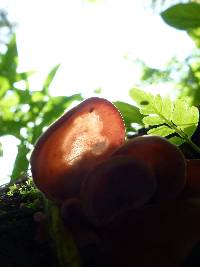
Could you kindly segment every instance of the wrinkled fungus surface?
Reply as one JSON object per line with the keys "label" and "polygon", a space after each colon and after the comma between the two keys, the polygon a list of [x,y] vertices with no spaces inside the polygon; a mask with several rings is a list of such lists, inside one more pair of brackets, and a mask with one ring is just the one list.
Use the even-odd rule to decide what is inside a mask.
{"label": "wrinkled fungus surface", "polygon": [[98,165],[88,176],[82,184],[81,193],[81,198],[84,210],[85,213],[94,224],[98,225],[102,225],[113,219],[114,216],[128,209],[141,207],[151,198],[155,191],[156,187],[156,180],[154,175],[148,165],[143,161],[134,159],[129,156],[117,156],[107,160]]}
{"label": "wrinkled fungus surface", "polygon": [[177,196],[183,189],[185,185],[186,181],[186,165],[184,156],[178,147],[177,147],[171,143],[166,139],[158,136],[141,136],[132,139],[126,143],[121,146],[116,152],[114,152],[113,156],[120,155],[127,155],[131,156],[136,159],[144,160],[152,170],[155,174],[157,182],[157,191],[155,195],[155,200],[165,200],[173,198]]}
{"label": "wrinkled fungus surface", "polygon": [[[125,129],[123,120],[117,108],[110,102],[104,99],[95,97],[87,99],[77,106],[66,113],[48,128],[46,132],[41,136],[36,144],[31,157],[31,168],[34,181],[40,190],[50,199],[60,202],[67,198],[79,196],[80,188],[82,181],[89,171],[93,169],[97,164],[110,156],[114,150],[124,142],[125,138]],[[112,121],[112,127],[110,127],[110,121]]]}
{"label": "wrinkled fungus surface", "polygon": [[186,174],[187,178],[187,189],[191,196],[196,197],[198,196],[199,198],[200,190],[200,159],[189,159],[191,160],[187,160]]}
{"label": "wrinkled fungus surface", "polygon": [[[190,253],[194,245],[198,243],[200,239],[200,214],[199,212],[200,204],[199,200],[185,200],[183,201],[173,200],[159,205],[153,205],[137,212],[131,210],[119,216],[109,224],[111,225],[106,226],[103,235],[103,239],[109,252],[111,262],[110,266],[121,267],[145,266],[156,267],[182,266],[183,262]],[[191,266],[200,266],[195,264]]]}
{"label": "wrinkled fungus surface", "polygon": [[86,153],[90,153],[94,155],[95,156],[104,153],[107,148],[109,144],[109,141],[107,137],[102,135],[103,127],[103,123],[99,115],[94,112],[90,112],[92,113],[85,114],[75,119],[72,125],[72,129],[70,133],[66,137],[66,144],[62,144],[64,145],[64,150],[71,142],[71,146],[69,150],[69,154],[66,157],[66,159],[67,163],[73,165],[75,161],[80,160],[83,154]]}

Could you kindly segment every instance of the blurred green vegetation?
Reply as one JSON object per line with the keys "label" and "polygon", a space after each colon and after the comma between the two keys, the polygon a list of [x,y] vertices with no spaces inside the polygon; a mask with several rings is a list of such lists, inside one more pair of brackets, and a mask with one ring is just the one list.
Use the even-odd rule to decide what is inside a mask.
{"label": "blurred green vegetation", "polygon": [[0,52],[5,49],[7,44],[9,43],[10,39],[10,38],[14,33],[16,27],[16,23],[12,22],[9,20],[8,15],[6,11],[2,9],[0,9]]}
{"label": "blurred green vegetation", "polygon": [[[174,90],[179,97],[187,97],[191,105],[200,106],[200,1],[190,1],[187,3],[179,3],[169,7],[161,13],[161,16],[166,23],[170,26],[180,30],[184,31],[188,34],[188,38],[192,38],[196,46],[193,52],[186,58],[182,61],[180,61],[176,58],[172,58],[166,66],[165,68],[160,69],[152,68],[151,66],[147,66],[144,62],[140,62],[141,66],[142,64],[143,72],[141,78],[141,85],[148,85],[169,84]],[[181,43],[180,48],[181,50]]]}
{"label": "blurred green vegetation", "polygon": [[[69,96],[60,96],[54,97],[50,95],[49,88],[54,77],[60,65],[55,66],[48,74],[41,89],[39,90],[30,90],[28,78],[33,72],[26,72],[20,73],[17,71],[18,63],[18,57],[15,34],[13,34],[7,46],[6,52],[0,55],[0,136],[11,135],[17,138],[20,142],[18,146],[18,151],[11,176],[12,179],[17,179],[28,169],[29,161],[27,156],[31,150],[35,142],[42,132],[44,128],[53,122],[58,117],[63,114],[64,110],[68,108],[73,102],[82,100],[81,94],[77,94]],[[18,87],[18,82],[22,82],[25,88],[23,90]],[[2,147],[0,147],[0,154],[3,155]]]}
{"label": "blurred green vegetation", "polygon": [[[34,90],[30,89],[29,78],[33,73],[32,71],[22,72],[18,72],[18,56],[16,40],[14,32],[14,24],[10,23],[5,12],[0,11],[0,110],[0,137],[8,135],[14,136],[19,140],[18,151],[11,176],[12,181],[17,179],[28,170],[30,153],[34,144],[45,128],[58,118],[75,101],[80,101],[83,99],[81,94],[77,94],[68,96],[61,96],[53,97],[50,93],[49,89],[59,67],[59,65],[53,67],[44,81],[42,88]],[[196,49],[182,62],[173,57],[164,69],[158,69],[148,66],[143,62],[139,62],[142,66],[143,71],[140,84],[142,87],[146,85],[159,85],[167,84],[175,90],[179,97],[187,97],[191,104],[196,106],[200,106],[200,3],[193,3],[177,4],[177,0],[174,5],[168,8],[161,13],[163,20],[171,26],[188,33],[188,38],[192,38],[196,45]],[[144,117],[136,106],[120,101],[113,102],[121,112],[123,116],[126,125],[127,133],[136,132],[140,128],[144,127],[142,120]],[[3,156],[3,150],[0,143],[0,156]],[[153,6],[160,1],[152,1]],[[96,93],[102,94],[99,88]],[[7,28],[7,31],[3,30],[1,33],[2,28]],[[23,86],[19,86],[19,81]],[[2,36],[4,32],[7,34]]]}
{"label": "blurred green vegetation", "polygon": [[[18,151],[13,168],[11,176],[11,181],[20,178],[28,170],[30,153],[35,142],[42,133],[44,128],[48,126],[64,113],[74,101],[80,101],[84,99],[81,94],[76,94],[68,96],[60,96],[52,97],[49,91],[49,88],[54,78],[59,67],[59,65],[52,68],[44,81],[42,88],[38,90],[30,90],[29,77],[34,73],[31,71],[21,73],[17,71],[18,67],[18,54],[15,34],[10,31],[10,42],[2,42],[6,48],[4,53],[0,53],[0,137],[8,135],[16,137],[20,142],[18,146]],[[135,106],[131,112],[131,105],[121,102],[116,103],[116,104],[124,115],[125,122],[129,130],[133,129],[130,124],[130,117],[134,118],[138,121],[135,115],[142,117]],[[3,151],[1,143],[0,146],[0,156],[3,156]],[[6,24],[9,29],[11,25]],[[20,81],[21,86],[18,85]]]}

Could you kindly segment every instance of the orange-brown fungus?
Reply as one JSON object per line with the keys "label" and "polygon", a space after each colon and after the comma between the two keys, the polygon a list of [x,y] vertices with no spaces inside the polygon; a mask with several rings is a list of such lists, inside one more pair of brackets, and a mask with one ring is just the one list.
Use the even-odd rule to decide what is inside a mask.
{"label": "orange-brown fungus", "polygon": [[79,194],[81,183],[87,173],[97,164],[106,158],[118,147],[124,142],[125,136],[125,130],[123,120],[119,112],[112,103],[104,99],[94,97],[84,101],[76,107],[72,109],[65,114],[52,125],[47,130],[40,138],[36,144],[31,157],[31,166],[33,178],[35,183],[39,188],[49,198],[59,202],[69,197],[77,197]]}
{"label": "orange-brown fungus", "polygon": [[186,173],[187,180],[186,189],[191,197],[200,197],[200,159],[189,159],[191,160],[187,160],[187,164]]}
{"label": "orange-brown fungus", "polygon": [[90,221],[97,225],[102,225],[106,224],[114,218],[118,214],[128,209],[141,207],[150,200],[154,193],[156,188],[156,184],[155,177],[149,167],[144,161],[133,159],[133,157],[127,156],[115,156],[117,157],[110,158],[104,161],[93,170],[83,182],[81,190],[81,199],[84,211]]}
{"label": "orange-brown fungus", "polygon": [[164,200],[176,197],[183,189],[185,185],[186,180],[186,176],[185,172],[186,166],[184,157],[180,149],[171,143],[166,139],[158,136],[141,136],[132,139],[123,145],[115,152],[113,156],[118,155],[130,155],[134,158],[144,160],[154,172],[156,177],[157,183],[157,191],[155,195],[155,200]]}

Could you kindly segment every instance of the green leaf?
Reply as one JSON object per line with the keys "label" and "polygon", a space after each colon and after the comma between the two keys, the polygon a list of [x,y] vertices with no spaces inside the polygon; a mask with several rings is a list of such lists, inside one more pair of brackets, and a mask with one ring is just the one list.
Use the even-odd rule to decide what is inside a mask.
{"label": "green leaf", "polygon": [[174,144],[178,146],[182,145],[184,143],[184,139],[183,139],[179,137],[176,136],[169,138],[169,141]]}
{"label": "green leaf", "polygon": [[163,116],[169,118],[167,119],[171,119],[172,114],[173,110],[173,103],[170,98],[169,96],[165,96],[162,100],[162,108],[161,112]]}
{"label": "green leaf", "polygon": [[199,117],[199,113],[198,108],[194,107],[195,106],[190,107],[187,103],[187,102],[182,99],[178,99],[174,104],[174,109],[172,115],[172,122],[179,126],[179,129],[184,132],[187,136],[191,137],[192,135],[195,131],[198,124]]}
{"label": "green leaf", "polygon": [[53,68],[49,73],[46,78],[44,82],[42,91],[46,93],[47,94],[49,94],[49,89],[50,85],[54,78],[56,74],[58,69],[60,66],[60,64],[59,64],[54,67]]}
{"label": "green leaf", "polygon": [[179,99],[174,102],[170,100],[169,96],[163,97],[157,95],[155,96],[151,94],[138,89],[132,89],[130,92],[131,97],[136,101],[140,109],[140,113],[147,115],[147,116],[143,118],[143,123],[147,126],[154,127],[148,131],[148,134],[159,135],[165,137],[175,133],[177,134],[179,138],[170,138],[170,141],[178,143],[181,143],[179,139],[183,140],[191,143],[191,137],[195,131],[197,127],[199,119],[199,113],[198,108],[193,106],[189,106],[188,102],[184,99]]}
{"label": "green leaf", "polygon": [[152,106],[152,102],[154,98],[152,94],[146,92],[136,88],[132,88],[129,93],[132,98],[138,105],[138,106],[142,108],[140,110],[141,114],[145,115],[150,113],[151,111],[154,112],[154,110]]}
{"label": "green leaf", "polygon": [[115,101],[114,104],[118,109],[121,113],[125,121],[125,123],[129,124],[133,123],[137,123],[141,125],[143,125],[143,124],[142,120],[144,116],[141,115],[139,108],[124,102],[120,101]]}
{"label": "green leaf", "polygon": [[144,116],[140,113],[139,108],[124,102],[118,101],[117,101],[113,103],[118,109],[122,115],[124,120],[127,131],[133,131],[135,130],[132,126],[131,124],[133,123],[137,123],[138,125],[142,125],[143,127],[143,122],[142,120]]}
{"label": "green leaf", "polygon": [[173,27],[178,28],[176,29],[186,30],[193,29],[199,27],[200,27],[200,4],[192,2],[190,3],[183,3],[177,4],[169,8],[168,9],[161,13],[161,16],[166,23]]}
{"label": "green leaf", "polygon": [[5,53],[2,57],[2,61],[0,65],[0,71],[1,75],[7,77],[10,82],[12,85],[15,81],[15,77],[17,72],[18,60],[18,55],[16,43],[16,38],[14,35],[8,46],[6,54]]}
{"label": "green leaf", "polygon": [[162,118],[156,115],[150,115],[143,118],[143,123],[146,125],[151,126],[156,124],[157,125],[164,124],[165,122],[166,121]]}
{"label": "green leaf", "polygon": [[147,133],[150,135],[158,135],[164,137],[166,137],[171,134],[175,132],[175,130],[168,127],[169,126],[164,125],[150,129]]}
{"label": "green leaf", "polygon": [[25,142],[23,140],[18,147],[18,152],[17,156],[15,160],[14,166],[11,177],[11,180],[15,180],[21,178],[21,177],[28,169],[29,162],[27,158],[27,155],[30,150],[27,146]]}
{"label": "green leaf", "polygon": [[48,201],[46,207],[47,205],[49,215],[48,218],[50,218],[49,223],[49,228],[51,237],[54,244],[54,246],[57,256],[59,264],[57,264],[61,267],[80,267],[82,266],[80,258],[79,251],[73,238],[73,236],[64,223],[62,217],[61,219],[60,212],[58,206],[53,203]]}

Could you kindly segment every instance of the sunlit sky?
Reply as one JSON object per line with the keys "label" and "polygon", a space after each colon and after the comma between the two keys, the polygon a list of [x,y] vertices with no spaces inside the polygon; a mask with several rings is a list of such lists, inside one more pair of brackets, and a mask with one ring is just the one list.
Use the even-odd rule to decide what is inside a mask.
{"label": "sunlit sky", "polygon": [[[129,101],[128,90],[138,82],[141,70],[132,62],[136,59],[144,60],[149,65],[153,67],[163,67],[174,56],[182,59],[191,53],[195,45],[185,32],[176,30],[166,25],[158,14],[154,14],[150,8],[145,8],[149,2],[144,0],[101,0],[95,4],[90,4],[81,0],[1,0],[0,7],[5,8],[11,20],[17,22],[16,32],[19,56],[19,71],[35,70],[38,72],[31,79],[31,88],[40,89],[45,76],[51,68],[57,64],[62,63],[51,87],[51,94],[56,95],[70,95],[81,91],[85,97],[92,96],[96,88],[102,88],[102,96],[112,100],[119,100]],[[0,161],[1,170],[0,181],[5,182],[11,170],[12,163],[16,154],[16,149],[13,149],[13,140],[6,138],[1,138],[4,148],[4,156]]]}

